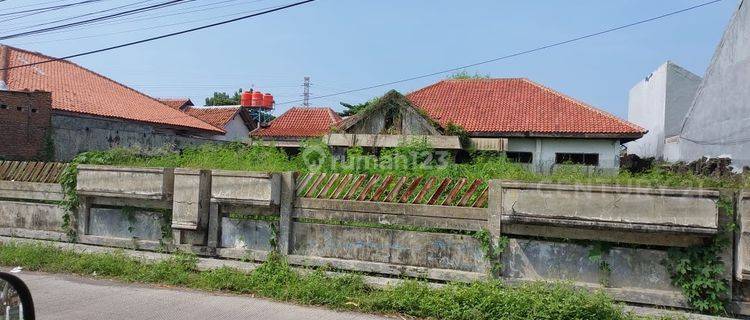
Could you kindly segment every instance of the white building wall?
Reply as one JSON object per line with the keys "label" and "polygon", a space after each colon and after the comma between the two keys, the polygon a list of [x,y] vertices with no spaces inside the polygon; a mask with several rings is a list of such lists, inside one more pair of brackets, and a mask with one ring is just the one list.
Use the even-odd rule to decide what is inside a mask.
{"label": "white building wall", "polygon": [[628,111],[628,121],[638,125],[649,131],[643,137],[637,140],[626,144],[627,149],[629,154],[635,154],[641,157],[658,157],[662,152],[665,135],[664,130],[667,72],[667,63],[658,68],[647,77],[636,84],[629,92]]}
{"label": "white building wall", "polygon": [[708,70],[689,111],[679,136],[678,146],[679,150],[679,161],[692,161],[704,156],[728,156],[732,158],[733,166],[737,169],[750,165],[750,1],[742,1],[739,7],[726,30],[709,66]]}
{"label": "white building wall", "polygon": [[682,123],[694,97],[701,78],[673,63],[668,61],[634,86],[629,93],[628,120],[648,130],[647,134],[635,141],[626,144],[629,153],[644,157],[664,158],[665,139],[678,134]]}
{"label": "white building wall", "polygon": [[508,151],[513,152],[532,152],[533,156],[532,168],[536,171],[541,172],[550,172],[555,162],[557,153],[594,153],[599,155],[599,164],[598,168],[607,170],[612,169],[619,169],[620,140],[614,139],[594,139],[572,138],[508,138]]}
{"label": "white building wall", "polygon": [[224,129],[227,133],[224,135],[217,135],[212,138],[216,140],[229,141],[244,141],[249,139],[249,130],[239,114],[237,114],[225,125]]}

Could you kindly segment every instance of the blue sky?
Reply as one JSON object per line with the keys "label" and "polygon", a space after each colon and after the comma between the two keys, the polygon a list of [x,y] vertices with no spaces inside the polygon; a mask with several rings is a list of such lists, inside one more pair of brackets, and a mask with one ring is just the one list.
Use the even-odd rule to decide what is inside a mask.
{"label": "blue sky", "polygon": [[[277,115],[298,103],[283,103],[301,98],[303,76],[312,77],[312,97],[433,72],[492,58],[647,18],[700,3],[707,0],[549,0],[545,1],[349,0],[319,0],[313,3],[256,18],[172,38],[75,59],[77,63],[156,97],[190,97],[199,106],[213,91],[228,91],[251,87],[277,95]],[[526,77],[619,116],[626,118],[628,90],[666,60],[671,60],[699,75],[703,74],[725,27],[739,2],[735,0],[725,0],[716,4],[647,24],[548,50],[468,69],[469,73],[489,74],[493,77]],[[99,25],[45,35],[6,40],[5,43],[55,56],[62,56],[214,22],[255,10],[292,2],[275,0],[196,0],[177,6]],[[393,88],[405,93],[444,79],[447,74],[339,96],[312,100],[313,106],[329,106],[340,111],[339,102],[362,102]],[[97,4],[3,22],[2,34],[16,33],[16,28],[131,3],[138,0],[106,0]],[[48,1],[0,1],[0,14],[28,8],[11,8]]]}

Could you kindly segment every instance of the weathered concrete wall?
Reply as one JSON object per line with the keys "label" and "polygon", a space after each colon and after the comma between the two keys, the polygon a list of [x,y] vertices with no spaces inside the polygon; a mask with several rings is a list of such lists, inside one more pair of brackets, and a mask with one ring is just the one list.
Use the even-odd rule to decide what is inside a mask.
{"label": "weathered concrete wall", "polygon": [[35,203],[14,201],[0,201],[0,228],[22,228],[32,230],[52,231],[61,232],[63,231],[61,227],[63,222],[63,211],[58,205],[54,204]]}
{"label": "weathered concrete wall", "polygon": [[244,249],[266,251],[271,251],[272,247],[270,243],[271,238],[274,237],[271,226],[272,222],[265,221],[249,220],[231,219],[225,216],[221,221],[222,226],[221,241],[221,247],[225,248]]}
{"label": "weathered concrete wall", "polygon": [[78,177],[76,191],[81,195],[116,197],[150,199],[163,199],[170,198],[173,192],[174,180],[173,169],[161,168],[132,168],[108,166],[86,165],[78,165]]}
{"label": "weathered concrete wall", "polygon": [[[175,197],[131,197],[112,181],[114,192],[104,192],[97,186],[93,194],[82,194],[77,221],[80,242],[106,246],[136,248],[143,250],[189,250],[199,255],[265,261],[272,250],[278,250],[292,265],[319,266],[383,275],[416,277],[445,281],[471,281],[499,275],[508,281],[545,280],[566,280],[585,287],[602,287],[620,301],[678,307],[686,307],[683,295],[670,284],[668,273],[661,264],[669,247],[683,247],[701,242],[715,234],[718,228],[717,191],[635,188],[604,186],[565,186],[489,181],[488,209],[305,198],[295,196],[295,182],[293,173],[273,174],[214,171],[208,184],[207,172],[178,169],[176,182],[166,193]],[[61,235],[62,211],[53,204],[31,203],[37,199],[58,199],[43,192],[44,186],[30,184],[5,193],[14,184],[0,183],[0,200],[12,194],[14,199],[0,201],[0,234],[14,234],[8,229],[39,230],[37,234],[25,232],[24,237],[52,239],[46,232]],[[163,238],[163,211],[192,221],[202,194],[208,195],[211,185],[207,228],[174,230],[171,243]],[[493,244],[504,236],[509,237],[509,246],[501,253],[502,274],[491,276],[492,265],[483,252],[481,243],[471,232],[488,231]],[[139,169],[106,169],[106,174],[123,175],[120,180],[138,184],[137,176],[145,174]],[[589,256],[598,241],[608,242],[603,258],[611,272],[607,272]],[[93,179],[84,165],[82,182]],[[749,214],[740,200],[740,220]],[[736,259],[739,270],[743,270],[744,255]],[[731,252],[722,256],[727,262],[735,259]],[[740,233],[739,251],[746,247]],[[147,173],[158,176],[162,171]],[[28,197],[26,203],[17,197]]]}
{"label": "weathered concrete wall", "polygon": [[131,214],[126,211],[128,210],[108,208],[91,208],[91,214],[89,220],[89,234],[96,236],[131,239],[134,238],[157,241],[162,238],[162,233],[161,228],[162,222],[162,213],[146,211],[141,209],[133,208]]}
{"label": "weathered concrete wall", "polygon": [[718,231],[718,210],[716,205],[719,195],[717,191],[697,190],[654,189],[604,186],[580,186],[518,183],[500,183],[502,190],[502,214],[520,220],[526,220],[561,225],[597,226],[610,228],[633,229],[638,225],[645,230],[667,230],[711,234]]}
{"label": "weathered concrete wall", "polygon": [[8,236],[21,237],[31,237],[44,239],[61,240],[65,237],[62,229],[64,210],[54,202],[62,200],[62,192],[59,184],[39,183],[7,181],[0,181],[0,234]]}
{"label": "weathered concrete wall", "polygon": [[679,289],[673,286],[668,271],[661,263],[667,256],[667,251],[638,248],[612,247],[604,252],[602,259],[612,271],[607,271],[600,267],[599,263],[588,258],[593,246],[572,243],[524,239],[511,239],[503,257],[503,277],[509,280],[552,281],[569,281],[585,287],[602,287],[617,300],[636,303],[678,307],[686,307],[687,305]]}
{"label": "weathered concrete wall", "polygon": [[433,268],[461,270],[475,272],[485,272],[483,254],[478,241],[470,236],[447,234],[366,228],[304,223],[294,223],[291,243],[292,253],[296,255],[301,255],[366,261]]}
{"label": "weathered concrete wall", "polygon": [[78,154],[86,151],[99,150],[108,150],[116,147],[131,148],[141,148],[147,150],[179,149],[187,146],[212,142],[217,144],[221,141],[213,140],[208,136],[203,136],[199,133],[190,132],[181,132],[174,129],[154,126],[136,122],[74,114],[55,111],[52,116],[53,139],[55,148],[55,161],[69,161]]}
{"label": "weathered concrete wall", "polygon": [[280,178],[279,174],[275,174],[255,172],[225,171],[223,170],[213,170],[211,180],[211,198],[219,200],[223,200],[228,202],[265,205],[279,204],[280,188]]}
{"label": "weathered concrete wall", "polygon": [[736,245],[735,276],[737,280],[741,280],[745,281],[750,280],[750,192],[745,191],[738,197],[737,212],[737,222],[739,229],[737,234]]}
{"label": "weathered concrete wall", "polygon": [[211,175],[209,170],[184,169],[178,168],[174,170],[174,180],[172,228],[177,229],[194,230],[207,229],[210,195]]}

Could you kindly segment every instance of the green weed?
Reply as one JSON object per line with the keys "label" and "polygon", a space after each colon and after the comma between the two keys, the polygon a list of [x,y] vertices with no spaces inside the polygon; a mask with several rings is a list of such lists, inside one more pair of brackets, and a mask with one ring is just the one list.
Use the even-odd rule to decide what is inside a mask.
{"label": "green weed", "polygon": [[355,274],[336,276],[329,275],[324,268],[301,273],[291,268],[283,258],[276,254],[271,254],[269,260],[251,272],[245,272],[227,267],[201,272],[196,267],[197,259],[193,254],[177,253],[167,260],[153,262],[136,259],[119,252],[109,253],[78,253],[43,245],[11,243],[0,245],[0,265],[23,266],[26,270],[70,273],[108,278],[128,282],[137,282],[172,285],[212,291],[222,291],[245,294],[304,304],[326,306],[331,308],[390,314],[395,314],[434,319],[639,319],[627,313],[609,297],[603,293],[577,289],[566,284],[533,283],[516,286],[508,286],[498,281],[479,282],[468,284],[451,283],[439,288],[434,288],[423,282],[406,281],[398,285],[380,289],[367,286],[362,277]]}

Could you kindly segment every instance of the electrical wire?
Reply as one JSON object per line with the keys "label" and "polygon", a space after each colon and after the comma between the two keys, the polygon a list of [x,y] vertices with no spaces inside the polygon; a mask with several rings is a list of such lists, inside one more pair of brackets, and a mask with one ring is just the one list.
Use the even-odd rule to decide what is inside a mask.
{"label": "electrical wire", "polygon": [[[0,16],[7,16],[20,14],[25,13],[30,13],[42,11],[58,10],[83,4],[93,3],[97,2],[108,1],[106,0],[86,0],[78,2],[67,4],[52,6],[40,8],[23,10],[14,12],[6,13],[0,13]],[[49,2],[52,3],[54,2]]]}
{"label": "electrical wire", "polygon": [[[44,35],[72,32],[76,30],[92,28],[98,26],[105,26],[114,25],[131,22],[159,19],[172,16],[183,15],[198,12],[203,12],[231,6],[235,6],[235,4],[216,6],[219,4],[241,1],[242,0],[225,0],[217,2],[182,8],[176,12],[171,12],[149,15],[139,15],[139,17],[117,17],[103,21],[90,23],[82,26],[72,27],[52,32],[46,32]],[[7,31],[12,31],[28,29],[40,25],[30,25],[4,30]],[[267,0],[255,0],[247,2],[250,3],[260,2]],[[184,11],[186,10],[208,7],[200,10]],[[145,2],[154,1],[152,0],[142,1]],[[48,24],[55,22],[43,23]]]}
{"label": "electrical wire", "polygon": [[[509,54],[499,57],[447,69],[387,82],[372,85],[359,88],[342,91],[330,94],[315,96],[311,96],[310,99],[318,99],[330,97],[382,87],[411,81],[466,69],[472,67],[512,58],[544,50],[560,46],[624,29],[643,24],[697,9],[706,6],[723,1],[724,0],[713,0],[657,16],[645,19],[611,28],[562,41],[557,42]],[[276,105],[282,105],[303,102],[305,99],[298,99],[279,103]]]}
{"label": "electrical wire", "polygon": [[69,59],[98,53],[135,45],[184,34],[196,31],[210,28],[226,24],[251,18],[274,12],[283,10],[312,2],[317,0],[304,0],[264,11],[248,15],[193,28],[140,40],[129,42],[122,44],[84,52],[57,58],[50,59],[41,61],[14,66],[2,68],[0,70],[8,70],[38,65],[55,61],[65,60]]}
{"label": "electrical wire", "polygon": [[129,4],[106,9],[88,13],[72,17],[39,23],[32,25],[30,25],[4,30],[6,32],[20,30],[28,29],[41,26],[67,21],[88,16],[95,15],[101,13],[108,12],[124,8],[153,1],[154,0],[145,0]]}
{"label": "electrical wire", "polygon": [[37,41],[18,43],[14,43],[17,45],[23,45],[47,43],[52,43],[76,40],[96,38],[128,33],[158,29],[204,21],[211,21],[219,18],[223,18],[241,15],[270,9],[276,7],[265,7],[259,9],[244,11],[232,14],[209,17],[210,18],[199,19],[181,22],[159,25],[142,28],[131,29],[114,32],[97,34],[77,37],[65,38],[59,39],[61,38],[46,40]]}
{"label": "electrical wire", "polygon": [[13,34],[4,36],[0,36],[0,40],[4,40],[21,37],[29,35],[43,33],[47,32],[90,23],[122,16],[136,14],[141,12],[153,10],[162,8],[177,4],[195,1],[196,0],[170,0],[168,1],[153,5],[125,11],[113,14],[80,21],[70,23],[46,28]]}

